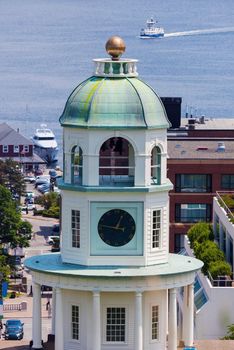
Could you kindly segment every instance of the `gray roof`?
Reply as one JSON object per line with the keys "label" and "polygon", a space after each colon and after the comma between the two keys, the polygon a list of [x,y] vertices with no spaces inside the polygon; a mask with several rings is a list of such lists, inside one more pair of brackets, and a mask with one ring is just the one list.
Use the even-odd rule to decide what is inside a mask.
{"label": "gray roof", "polygon": [[[206,130],[228,130],[233,129],[234,131],[234,119],[232,118],[205,118],[203,123],[200,122],[199,118],[194,118],[192,119],[196,119],[195,128],[196,129],[201,130],[205,129]],[[181,126],[185,126],[188,125],[188,119],[191,119],[189,118],[182,118],[181,121]]]}
{"label": "gray roof", "polygon": [[184,140],[179,139],[177,140],[168,140],[168,155],[169,159],[193,159],[193,160],[197,159],[202,160],[202,159],[225,160],[234,160],[234,140],[227,140],[223,141],[223,139],[219,140],[225,145],[225,151],[221,152],[217,151],[219,141],[215,140],[216,141],[193,139],[189,139]]}
{"label": "gray roof", "polygon": [[0,144],[9,145],[31,145],[33,144],[31,140],[28,139],[15,130],[7,124],[6,123],[2,123],[1,125],[0,123]]}

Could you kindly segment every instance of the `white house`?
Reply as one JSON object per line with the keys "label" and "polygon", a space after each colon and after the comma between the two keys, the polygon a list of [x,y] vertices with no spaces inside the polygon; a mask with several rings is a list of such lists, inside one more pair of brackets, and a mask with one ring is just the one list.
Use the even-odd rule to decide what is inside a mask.
{"label": "white house", "polygon": [[[173,187],[166,175],[167,141],[167,129],[169,125],[163,105],[157,94],[145,83],[139,79],[136,66],[137,60],[119,58],[125,47],[123,40],[113,36],[107,43],[106,47],[112,58],[95,59],[95,74],[77,86],[68,99],[59,122],[63,128],[64,160],[64,175],[60,184],[62,204],[61,217],[61,252],[27,258],[25,265],[31,270],[33,281],[33,349],[41,349],[41,285],[53,286],[52,332],[55,336],[55,350],[62,350],[164,350],[175,350],[180,339],[188,346],[193,346],[193,284],[196,272],[203,265],[199,260],[185,256],[168,253],[168,235],[168,191]],[[183,330],[181,338],[177,336],[177,290],[182,287],[186,296],[183,311]]]}

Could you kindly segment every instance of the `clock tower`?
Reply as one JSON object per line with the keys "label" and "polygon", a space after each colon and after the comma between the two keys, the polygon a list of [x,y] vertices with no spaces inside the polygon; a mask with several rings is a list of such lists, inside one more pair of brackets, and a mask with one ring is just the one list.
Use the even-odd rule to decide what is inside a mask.
{"label": "clock tower", "polygon": [[[63,178],[59,185],[61,190],[61,253],[30,258],[25,263],[32,272],[34,284],[34,307],[38,317],[38,285],[43,284],[52,286],[54,291],[54,320],[55,346],[56,350],[71,349],[94,350],[160,350],[164,349],[177,350],[177,311],[176,296],[178,288],[184,288],[184,292],[187,296],[183,312],[185,323],[182,339],[186,345],[193,346],[193,284],[195,273],[203,265],[198,260],[174,254],[169,254],[169,229],[168,193],[172,186],[166,175],[167,145],[167,130],[169,124],[164,107],[159,97],[151,87],[138,78],[137,60],[119,58],[125,52],[125,43],[120,37],[111,37],[106,44],[106,49],[111,58],[94,59],[94,74],[76,87],[68,98],[60,120],[63,131],[64,157]],[[36,319],[33,324],[35,349],[40,348],[37,332],[40,328]]]}

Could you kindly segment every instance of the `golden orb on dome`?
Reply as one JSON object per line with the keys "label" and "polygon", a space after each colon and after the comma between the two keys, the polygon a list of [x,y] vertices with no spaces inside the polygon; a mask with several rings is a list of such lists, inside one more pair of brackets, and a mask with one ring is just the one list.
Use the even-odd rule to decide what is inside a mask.
{"label": "golden orb on dome", "polygon": [[113,36],[107,40],[105,47],[107,52],[110,56],[111,56],[112,60],[119,60],[120,56],[125,52],[126,46],[124,41],[121,37],[117,36]]}

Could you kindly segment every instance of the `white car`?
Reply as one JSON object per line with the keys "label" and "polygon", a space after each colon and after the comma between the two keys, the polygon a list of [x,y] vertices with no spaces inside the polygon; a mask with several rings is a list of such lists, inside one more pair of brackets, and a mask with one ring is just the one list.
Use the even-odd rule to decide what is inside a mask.
{"label": "white car", "polygon": [[46,239],[47,244],[52,245],[54,243],[54,239],[58,239],[59,237],[59,235],[55,236],[57,235],[52,235],[54,236],[48,236]]}

